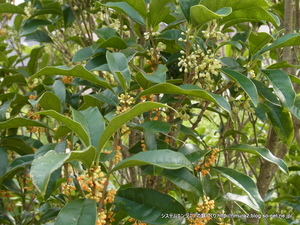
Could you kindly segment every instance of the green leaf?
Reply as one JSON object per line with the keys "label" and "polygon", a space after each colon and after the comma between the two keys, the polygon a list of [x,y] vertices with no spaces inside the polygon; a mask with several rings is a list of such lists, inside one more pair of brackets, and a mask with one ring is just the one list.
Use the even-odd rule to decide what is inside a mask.
{"label": "green leaf", "polygon": [[2,88],[6,86],[9,87],[14,84],[18,84],[26,86],[27,84],[27,83],[23,75],[14,75],[12,76],[8,76],[4,77],[2,81],[1,80],[0,88]]}
{"label": "green leaf", "polygon": [[74,15],[72,10],[70,6],[66,4],[65,3],[62,7],[63,12],[64,26],[66,28],[70,26],[75,19],[75,15]]}
{"label": "green leaf", "polygon": [[222,200],[224,199],[226,201],[237,201],[245,204],[256,211],[260,211],[260,208],[255,204],[253,204],[253,203],[249,197],[249,196],[244,195],[240,195],[232,193],[227,193],[224,195],[219,199],[217,200]]}
{"label": "green leaf", "polygon": [[62,167],[64,163],[72,161],[81,161],[88,168],[93,164],[95,156],[96,151],[93,146],[89,146],[89,147],[81,151],[74,151],[67,153],[63,153],[59,154],[52,150],[48,151],[45,155],[39,157],[33,160],[30,172],[30,175],[32,179],[34,184],[42,194],[44,196],[50,193],[46,193],[51,176],[55,171]]}
{"label": "green leaf", "polygon": [[30,77],[29,82],[36,78],[43,76],[60,75],[70,76],[80,78],[84,80],[86,80],[98,85],[105,87],[113,91],[112,87],[105,81],[101,79],[91,72],[90,72],[85,69],[80,65],[76,65],[76,66],[72,68],[50,67],[46,67],[42,69],[32,76]]}
{"label": "green leaf", "polygon": [[203,196],[203,192],[202,185],[198,179],[189,171],[185,168],[180,168],[182,169],[174,170],[168,170],[164,169],[161,173],[162,174],[159,175],[164,176],[169,179],[172,183],[176,185],[180,188],[186,191],[195,193],[200,196]]}
{"label": "green leaf", "polygon": [[98,142],[105,128],[105,122],[103,117],[99,111],[100,110],[96,107],[90,107],[85,110],[81,111],[78,111],[74,109],[72,109],[73,115],[74,120],[82,125],[86,132],[89,136],[91,141],[91,145],[92,145],[97,148]]}
{"label": "green leaf", "polygon": [[266,86],[266,85],[259,81],[255,80],[253,80],[253,82],[255,85],[260,95],[273,104],[278,105],[280,105],[280,103],[277,98],[277,96],[273,93],[271,89]]}
{"label": "green leaf", "polygon": [[70,118],[63,115],[53,110],[44,110],[46,111],[42,111],[35,113],[38,114],[50,116],[63,123],[68,127],[74,132],[75,132],[82,141],[86,147],[90,145],[90,138],[88,134],[81,124],[75,121]]}
{"label": "green leaf", "polygon": [[69,156],[67,160],[65,161],[68,162],[75,161],[79,161],[83,163],[84,164],[86,168],[90,168],[93,165],[96,154],[96,148],[93,146],[88,146],[88,147],[80,151],[73,151],[69,153]]}
{"label": "green leaf", "polygon": [[280,37],[273,43],[267,46],[266,46],[256,53],[253,58],[256,59],[262,54],[265,52],[279,48],[292,46],[296,46],[299,45],[300,41],[300,35],[296,33],[291,33]]}
{"label": "green leaf", "polygon": [[50,91],[46,91],[38,100],[38,104],[40,104],[43,109],[46,110],[53,110],[59,113],[62,113],[62,105],[60,100],[55,94]]}
{"label": "green leaf", "polygon": [[144,0],[126,0],[127,3],[138,12],[141,16],[145,18],[147,14],[147,10],[146,5]]}
{"label": "green leaf", "polygon": [[145,22],[143,18],[139,15],[137,11],[128,4],[125,2],[109,2],[107,3],[102,5],[113,9],[115,9],[117,11],[121,12],[127,15],[134,21],[143,26],[145,26]]}
{"label": "green leaf", "polygon": [[30,175],[32,179],[33,184],[35,185],[42,194],[43,196],[47,193],[46,192],[50,178],[50,177],[53,172],[61,167],[68,157],[68,155],[66,154],[58,154],[54,151],[50,150],[52,151],[47,152],[45,155],[33,160],[30,172]]}
{"label": "green leaf", "polygon": [[150,102],[143,102],[138,104],[128,111],[127,112],[117,116],[113,118],[107,126],[102,135],[98,143],[98,151],[101,151],[102,149],[109,140],[110,138],[121,126],[129,121],[135,117],[149,110],[156,108],[162,107],[166,107],[171,108],[168,106],[160,103]]}
{"label": "green leaf", "polygon": [[0,177],[2,176],[6,173],[8,165],[8,159],[6,150],[2,147],[0,147]]}
{"label": "green leaf", "polygon": [[190,8],[195,5],[198,5],[200,0],[179,0],[179,2],[182,12],[184,15],[187,21],[190,21]]}
{"label": "green leaf", "polygon": [[28,119],[24,118],[13,118],[4,122],[0,122],[0,130],[3,129],[15,128],[22,127],[34,126],[41,127],[48,127],[47,125],[41,122]]}
{"label": "green leaf", "polygon": [[54,94],[58,97],[62,105],[63,106],[65,102],[66,98],[66,89],[64,84],[59,80],[55,80],[54,84],[53,85],[53,90]]}
{"label": "green leaf", "polygon": [[161,121],[146,121],[134,127],[135,128],[142,128],[150,131],[155,134],[164,133],[162,134],[167,134],[170,130],[172,125],[170,123]]}
{"label": "green leaf", "polygon": [[149,81],[155,83],[165,83],[166,81],[166,73],[168,70],[166,66],[159,64],[157,68],[154,72],[153,74],[143,74],[144,77]]}
{"label": "green leaf", "polygon": [[287,109],[268,103],[267,105],[271,110],[267,112],[268,117],[270,120],[275,131],[282,141],[285,144],[289,147],[290,147],[293,141],[294,135],[294,131],[293,122],[290,114]]}
{"label": "green leaf", "polygon": [[274,91],[285,107],[290,108],[294,105],[296,94],[293,88],[293,86],[289,77],[286,73],[281,70],[262,70],[262,71],[268,78],[272,84],[273,88]]}
{"label": "green leaf", "polygon": [[97,214],[97,210],[96,203],[94,200],[90,199],[78,199],[69,202],[62,208],[58,215],[54,225],[79,225],[96,224]]}
{"label": "green leaf", "polygon": [[166,6],[166,4],[170,2],[170,0],[151,0],[150,2],[148,18],[149,16],[149,25],[153,28],[154,28],[167,17],[170,13],[170,6]]}
{"label": "green leaf", "polygon": [[52,23],[48,20],[40,19],[28,19],[24,24],[21,31],[20,36],[24,36],[34,32],[38,29],[39,26],[44,26],[49,25]]}
{"label": "green leaf", "polygon": [[185,214],[185,209],[180,203],[170,196],[161,193],[151,189],[143,188],[125,188],[127,189],[122,189],[117,192],[114,203],[120,208],[124,211],[130,216],[136,219],[146,223],[155,224],[161,224],[165,225],[169,223],[169,218],[163,217],[164,214],[168,214],[168,215],[172,213],[177,214]]}
{"label": "green leaf", "polygon": [[33,154],[34,152],[32,148],[33,147],[28,146],[25,142],[25,141],[20,138],[16,137],[8,137],[6,138],[2,138],[0,141],[0,146],[1,146],[9,150],[14,151],[20,155],[22,155]]}
{"label": "green leaf", "polygon": [[9,3],[4,3],[0,4],[0,13],[13,13],[22,14],[26,15],[25,14],[24,10],[20,7]]}
{"label": "green leaf", "polygon": [[200,27],[213,20],[225,17],[232,13],[232,11],[231,7],[226,7],[218,9],[216,12],[214,12],[210,10],[203,5],[195,5],[190,8],[190,16],[193,26],[198,26]]}
{"label": "green leaf", "polygon": [[264,207],[264,203],[258,191],[257,187],[255,183],[251,178],[244,174],[239,172],[234,169],[222,167],[211,167],[211,169],[216,171],[236,185],[246,192],[253,203],[258,208],[262,211]]}
{"label": "green leaf", "polygon": [[300,97],[296,96],[295,102],[293,106],[291,107],[290,111],[296,118],[300,120]]}
{"label": "green leaf", "polygon": [[250,98],[255,106],[257,106],[258,102],[258,95],[256,87],[253,82],[244,75],[240,73],[229,69],[224,68],[220,70],[226,74],[229,78],[233,80],[239,84],[245,92]]}
{"label": "green leaf", "polygon": [[0,107],[0,121],[5,121],[6,119],[6,117],[7,111],[11,104],[11,101],[7,101],[3,103]]}
{"label": "green leaf", "polygon": [[263,32],[255,33],[251,32],[249,36],[249,49],[252,54],[254,54],[256,53],[265,46],[270,43],[271,40],[273,39],[272,36],[267,33]]}
{"label": "green leaf", "polygon": [[179,87],[169,83],[165,83],[161,84],[158,84],[151,87],[143,91],[136,97],[137,99],[141,97],[141,96],[153,94],[170,94],[185,95],[189,96],[198,97],[206,100],[211,101],[217,104],[229,113],[231,113],[231,109],[229,104],[222,96],[211,93],[193,85],[184,85]]}
{"label": "green leaf", "polygon": [[27,65],[28,71],[31,73],[29,74],[34,74],[37,70],[38,69],[39,61],[41,57],[44,52],[44,46],[41,47],[32,49],[31,53],[30,54],[30,59],[28,63],[28,67]]}
{"label": "green leaf", "polygon": [[197,145],[191,144],[186,144],[181,148],[180,148],[179,152],[185,155],[185,156],[189,161],[193,162],[197,161],[203,157],[211,152],[211,150],[201,150]]}
{"label": "green leaf", "polygon": [[34,158],[34,156],[32,153],[31,155],[27,155],[21,156],[16,159],[10,163],[5,174],[0,177],[0,185],[1,185],[5,178],[11,178],[18,172],[24,169],[24,167],[30,165],[32,162]]}
{"label": "green leaf", "polygon": [[153,165],[161,168],[174,170],[179,169],[184,167],[185,168],[190,169],[188,170],[193,171],[193,166],[189,160],[181,153],[172,151],[167,149],[163,149],[165,150],[153,150],[142,152],[137,153],[137,154],[125,159],[117,164],[115,166],[110,172],[112,172],[123,168],[135,166],[148,165]]}
{"label": "green leaf", "polygon": [[53,42],[52,40],[47,33],[41,30],[37,30],[27,35],[26,36],[25,41],[29,41],[46,42]]}
{"label": "green leaf", "polygon": [[127,48],[127,44],[126,43],[122,38],[118,37],[112,37],[102,42],[99,47],[102,48],[112,48],[121,49],[125,49]]}
{"label": "green leaf", "polygon": [[271,153],[267,148],[261,147],[257,147],[249,145],[243,144],[240,144],[231,146],[223,150],[235,150],[247,152],[257,155],[261,156],[263,158],[267,161],[271,162],[277,165],[284,173],[288,174],[289,172],[288,168],[286,164],[282,159],[278,158]]}
{"label": "green leaf", "polygon": [[[107,50],[106,55],[108,66],[111,72],[122,87],[124,91],[126,91],[130,84],[131,76],[128,66],[128,62],[127,59],[124,54],[119,52],[111,53],[108,51]],[[120,72],[121,73],[116,73],[116,72]]]}

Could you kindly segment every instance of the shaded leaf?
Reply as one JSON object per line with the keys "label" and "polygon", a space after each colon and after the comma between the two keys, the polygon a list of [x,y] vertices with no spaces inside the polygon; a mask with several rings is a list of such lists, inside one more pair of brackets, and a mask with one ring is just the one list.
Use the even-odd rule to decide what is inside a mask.
{"label": "shaded leaf", "polygon": [[253,204],[252,200],[248,197],[250,196],[244,195],[240,195],[232,193],[226,193],[226,194],[222,196],[219,200],[223,200],[223,199],[227,201],[237,201],[245,204],[256,211],[260,211],[260,208],[255,204]]}
{"label": "shaded leaf", "polygon": [[162,218],[164,217],[161,215],[173,213],[176,214],[184,214],[185,210],[183,206],[171,196],[163,194],[154,190],[145,188],[125,188],[127,189],[122,189],[117,192],[114,203],[124,211],[130,216],[136,219],[146,223],[155,224],[162,224],[166,225],[171,220],[168,218]]}
{"label": "shaded leaf", "polygon": [[248,195],[251,200],[256,206],[256,208],[260,209],[260,211],[262,211],[264,207],[264,203],[258,191],[257,187],[255,183],[251,178],[246,175],[235,170],[230,168],[220,167],[211,167],[211,169],[216,171],[220,173],[220,174],[228,179],[233,183],[245,191]]}
{"label": "shaded leaf", "polygon": [[54,225],[79,225],[96,224],[97,214],[97,210],[96,203],[94,200],[90,199],[78,199],[69,202],[62,208],[58,215]]}
{"label": "shaded leaf", "polygon": [[26,127],[31,126],[44,127],[48,127],[47,125],[41,122],[32,120],[31,119],[21,118],[13,118],[3,122],[0,122],[0,129],[7,129],[11,128]]}
{"label": "shaded leaf", "polygon": [[198,5],[200,1],[201,0],[179,0],[179,2],[182,12],[184,15],[187,21],[190,21],[190,8],[195,5]]}
{"label": "shaded leaf", "polygon": [[7,3],[3,3],[1,4],[0,5],[0,13],[13,13],[22,14],[26,15],[25,14],[24,10],[20,7],[13,4]]}
{"label": "shaded leaf", "polygon": [[238,72],[228,69],[224,68],[220,70],[228,76],[228,77],[232,79],[239,84],[246,93],[250,98],[255,106],[257,106],[258,102],[258,95],[256,87],[253,82],[244,75]]}
{"label": "shaded leaf", "polygon": [[150,131],[155,134],[163,133],[166,134],[169,132],[171,128],[171,124],[167,122],[159,121],[147,121],[145,122],[140,124],[134,127],[135,128],[142,128]]}
{"label": "shaded leaf", "polygon": [[88,134],[81,124],[75,121],[70,118],[63,115],[53,110],[44,110],[46,111],[42,111],[35,113],[38,114],[50,116],[63,123],[78,135],[78,136],[83,142],[86,146],[89,146],[90,144],[90,138]]}
{"label": "shaded leaf", "polygon": [[151,0],[150,2],[149,11],[149,15],[148,13],[149,19],[149,25],[153,28],[154,28],[167,17],[170,13],[170,6],[165,6],[171,1],[169,0]]}
{"label": "shaded leaf", "polygon": [[185,168],[190,169],[188,170],[193,171],[193,167],[191,163],[182,153],[176,152],[166,149],[162,150],[154,150],[142,152],[137,153],[137,154],[125,159],[117,164],[115,166],[110,172],[112,172],[123,168],[135,166],[148,165],[153,165],[161,168],[174,170],[179,169],[184,167]]}
{"label": "shaded leaf", "polygon": [[263,157],[264,159],[277,165],[284,173],[288,174],[289,172],[288,168],[286,164],[282,159],[278,158],[271,153],[267,148],[261,147],[257,147],[249,145],[243,144],[240,144],[231,146],[223,150],[235,150],[247,152]]}
{"label": "shaded leaf", "polygon": [[229,104],[222,96],[211,93],[202,89],[197,86],[191,85],[184,85],[179,87],[172,84],[166,83],[162,83],[164,84],[158,84],[151,87],[141,92],[137,97],[138,98],[145,95],[156,94],[170,94],[185,95],[190,96],[197,97],[211,101],[217,104],[225,110],[230,113],[231,109]]}
{"label": "shaded leaf", "polygon": [[102,80],[91,72],[90,72],[85,69],[80,65],[76,65],[76,66],[72,68],[60,67],[46,67],[42,69],[32,76],[30,77],[29,81],[31,81],[36,78],[43,76],[56,75],[62,75],[75,77],[90,81],[91,82],[98,85],[105,87],[113,91],[112,88],[106,81]]}
{"label": "shaded leaf", "polygon": [[186,144],[182,147],[180,148],[179,152],[180,152],[185,155],[186,158],[190,160],[189,161],[193,162],[197,161],[203,157],[211,152],[211,150],[202,150],[196,145],[188,143],[189,144]]}
{"label": "shaded leaf", "polygon": [[38,100],[38,104],[40,104],[43,109],[46,110],[53,110],[59,113],[62,113],[62,105],[60,100],[55,94],[50,91],[46,91]]}

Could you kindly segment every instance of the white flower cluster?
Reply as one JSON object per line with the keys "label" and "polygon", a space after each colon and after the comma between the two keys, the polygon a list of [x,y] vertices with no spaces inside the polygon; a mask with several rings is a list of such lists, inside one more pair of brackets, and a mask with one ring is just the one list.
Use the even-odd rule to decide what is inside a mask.
{"label": "white flower cluster", "polygon": [[206,30],[202,31],[203,34],[205,38],[216,38],[218,40],[226,40],[230,37],[228,35],[221,32],[222,31],[213,30],[215,29],[208,31]]}
{"label": "white flower cluster", "polygon": [[150,36],[153,35],[151,36],[156,36],[160,34],[159,32],[144,32],[144,35],[143,33],[145,40],[149,40]]}
{"label": "white flower cluster", "polygon": [[24,7],[24,11],[26,15],[26,18],[29,18],[34,12],[36,8],[32,6],[31,2],[28,2],[27,6]]}
{"label": "white flower cluster", "polygon": [[179,109],[178,110],[176,114],[176,117],[178,117],[184,121],[188,121],[190,118],[190,117],[187,112],[187,109],[188,105],[186,104],[184,105]]}
{"label": "white flower cluster", "polygon": [[130,110],[130,104],[131,106],[134,102],[134,98],[132,97],[127,93],[125,94],[121,94],[118,98],[119,101],[121,106],[117,106],[117,110],[116,112],[117,114],[121,114],[126,112]]}
{"label": "white flower cluster", "polygon": [[180,53],[183,55],[177,60],[179,60],[178,65],[180,72],[191,73],[193,73],[193,80],[197,80],[200,78],[210,78],[210,74],[217,75],[218,75],[218,71],[222,66],[220,62],[211,51],[212,50],[208,50],[206,54],[204,52],[199,45],[193,45],[194,51],[193,51],[188,55],[186,55],[185,51],[181,50]]}

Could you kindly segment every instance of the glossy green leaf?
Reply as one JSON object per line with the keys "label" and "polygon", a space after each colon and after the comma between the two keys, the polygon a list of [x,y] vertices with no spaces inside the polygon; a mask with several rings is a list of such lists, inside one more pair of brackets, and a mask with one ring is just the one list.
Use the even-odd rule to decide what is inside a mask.
{"label": "glossy green leaf", "polygon": [[30,173],[30,174],[33,184],[35,185],[42,194],[44,196],[46,193],[47,188],[50,178],[50,177],[53,172],[61,167],[68,157],[68,155],[66,154],[58,154],[53,151],[48,151],[45,155],[33,160],[31,168]]}
{"label": "glossy green leaf", "polygon": [[8,165],[8,159],[6,149],[5,149],[2,147],[0,147],[0,177],[4,175],[6,173]]}
{"label": "glossy green leaf", "polygon": [[125,2],[109,2],[105,4],[102,5],[113,9],[114,9],[127,15],[134,21],[143,26],[145,26],[145,22],[143,18],[139,15],[136,10],[127,3]]}
{"label": "glossy green leaf", "polygon": [[[62,167],[65,162],[76,161],[80,161],[88,168],[93,164],[96,152],[95,147],[91,146],[81,151],[74,151],[67,153],[57,153],[53,150],[48,151],[45,155],[39,157],[33,160],[30,172],[30,175],[32,179],[34,184],[42,194],[44,196],[48,193],[46,193],[49,183],[50,179],[53,173],[57,170]],[[49,192],[48,195],[49,197]]]}
{"label": "glossy green leaf", "polygon": [[173,224],[170,222],[170,218],[163,217],[164,214],[172,214],[170,213],[179,214],[184,214],[185,210],[183,206],[177,201],[169,195],[163,194],[154,190],[145,188],[125,188],[127,189],[122,189],[117,192],[114,203],[120,208],[124,211],[130,216],[136,219],[146,223],[155,224],[163,224],[161,225]]}
{"label": "glossy green leaf", "polygon": [[147,13],[147,10],[146,5],[144,0],[125,0],[128,4],[138,12],[142,17],[146,17]]}
{"label": "glossy green leaf", "polygon": [[229,7],[227,7],[221,8],[214,12],[210,10],[206,7],[203,5],[195,5],[190,8],[190,15],[191,21],[194,26],[198,26],[200,27],[213,20],[225,17],[232,13],[232,9]]}
{"label": "glossy green leaf", "polygon": [[9,150],[14,151],[20,155],[33,154],[34,152],[32,148],[33,147],[28,146],[21,138],[15,137],[8,137],[6,138],[2,138],[0,141],[0,146],[1,146]]}
{"label": "glossy green leaf", "polygon": [[41,127],[48,127],[47,125],[41,122],[32,120],[31,119],[21,118],[13,118],[3,122],[0,122],[0,130],[3,129],[15,128],[22,127],[34,126]]}
{"label": "glossy green leaf", "polygon": [[148,13],[149,19],[149,27],[150,25],[153,29],[154,28],[168,16],[170,12],[170,6],[165,6],[171,1],[169,0],[151,0],[150,2],[149,11],[149,15]]}
{"label": "glossy green leaf", "polygon": [[31,53],[30,54],[30,59],[28,63],[28,67],[27,65],[28,70],[30,73],[31,74],[35,74],[33,73],[37,72],[38,67],[39,63],[39,60],[44,52],[44,46],[41,47],[32,49]]}
{"label": "glossy green leaf", "polygon": [[163,133],[166,134],[171,131],[170,130],[172,125],[170,123],[161,121],[146,121],[134,127],[135,128],[142,128],[150,131],[155,134]]}
{"label": "glossy green leaf", "polygon": [[[120,82],[119,83],[123,88],[125,92],[129,86],[131,78],[131,75],[128,67],[128,63],[127,59],[124,54],[119,52],[111,53],[108,51],[107,50],[106,55],[108,66],[111,72],[115,77],[116,80]],[[116,72],[121,72],[117,74]]]}
{"label": "glossy green leaf", "polygon": [[254,59],[258,58],[259,56],[265,52],[279,48],[292,46],[296,46],[299,45],[300,41],[300,35],[296,33],[291,33],[280,37],[273,43],[263,48],[254,55]]}
{"label": "glossy green leaf", "polygon": [[122,38],[118,37],[112,37],[102,42],[99,47],[102,48],[112,48],[121,49],[125,49],[127,48],[127,44],[126,43]]}
{"label": "glossy green leaf", "polygon": [[26,36],[25,41],[29,41],[44,42],[53,42],[49,35],[45,32],[41,30],[37,30],[27,35]]}
{"label": "glossy green leaf", "polygon": [[[290,64],[286,61],[281,61],[277,63],[275,63],[267,67],[267,69],[277,69],[288,68],[292,67],[296,68],[300,68],[300,65],[294,65]],[[290,74],[288,74],[292,82],[294,82],[293,79],[294,77],[295,79],[295,76]]]}
{"label": "glossy green leaf", "polygon": [[298,119],[300,120],[300,97],[296,96],[295,102],[293,106],[290,108],[290,112]]}
{"label": "glossy green leaf", "polygon": [[36,31],[37,30],[39,26],[44,26],[49,25],[52,23],[48,20],[42,19],[28,19],[24,24],[21,31],[20,36],[24,36]]}
{"label": "glossy green leaf", "polygon": [[286,164],[282,159],[278,158],[271,153],[267,148],[261,147],[257,147],[245,144],[240,144],[231,146],[223,150],[235,150],[252,153],[253,154],[258,155],[265,159],[265,160],[273,163],[277,165],[283,172],[287,174],[289,173],[288,168]]}
{"label": "glossy green leaf", "polygon": [[[90,46],[79,50],[80,51],[77,51],[73,57],[72,62],[78,62],[86,60],[90,58],[95,54],[97,49],[94,48],[96,47]],[[99,46],[99,44],[96,45]]]}
{"label": "glossy green leaf", "polygon": [[164,83],[162,84],[158,84],[151,87],[141,92],[137,97],[138,98],[145,95],[156,94],[170,94],[185,95],[189,96],[198,97],[206,100],[211,101],[217,104],[229,113],[231,112],[231,109],[229,104],[222,96],[211,93],[200,88],[196,86],[192,85],[175,86],[175,85],[168,83]]}
{"label": "glossy green leaf", "polygon": [[262,70],[262,71],[268,78],[272,84],[273,88],[274,91],[285,107],[290,108],[294,105],[296,94],[293,88],[291,81],[289,77],[286,73],[281,70]]}
{"label": "glossy green leaf", "polygon": [[73,115],[74,120],[79,123],[81,124],[81,125],[89,136],[91,141],[91,145],[95,147],[97,147],[99,139],[101,136],[105,128],[105,122],[103,117],[99,111],[99,109],[95,107],[90,107],[85,110],[81,111],[78,111],[74,109],[72,109]]}
{"label": "glossy green leaf", "polygon": [[41,9],[35,11],[31,16],[31,18],[34,17],[41,15],[49,14],[58,15],[62,15],[62,10],[61,6],[59,2],[51,1],[44,4],[43,3],[43,8],[39,8]]}
{"label": "glossy green leaf", "polygon": [[24,169],[24,167],[30,165],[32,162],[34,158],[34,156],[32,153],[31,155],[27,155],[21,156],[14,160],[8,165],[6,173],[0,177],[0,186],[4,180],[4,179],[8,178],[12,178],[16,173]]}
{"label": "glossy green leaf", "polygon": [[153,74],[143,74],[144,77],[149,81],[155,83],[165,83],[166,81],[166,73],[168,70],[166,66],[159,64],[159,65],[156,70],[155,70]]}
{"label": "glossy green leaf", "polygon": [[75,16],[70,6],[66,4],[65,3],[62,7],[63,12],[64,26],[65,28],[69,27],[72,23],[74,20],[75,22]]}
{"label": "glossy green leaf", "polygon": [[289,147],[290,147],[293,141],[294,135],[294,131],[293,122],[290,114],[287,109],[282,107],[270,104],[267,104],[271,111],[267,112],[268,117],[270,120],[275,131],[282,141],[285,144]]}
{"label": "glossy green leaf", "polygon": [[244,0],[240,1],[232,0],[201,0],[200,3],[204,5],[208,8],[214,11],[215,11],[221,7],[232,7],[233,10],[245,9],[253,7],[260,7],[265,8],[269,6],[269,4],[265,1],[267,0],[255,0],[257,1],[249,0]]}
{"label": "glossy green leaf", "polygon": [[229,69],[224,68],[220,70],[224,73],[231,79],[238,83],[241,87],[246,93],[250,98],[255,106],[257,106],[258,102],[258,95],[256,87],[253,82],[244,75],[240,73]]}
{"label": "glossy green leaf", "polygon": [[97,214],[97,210],[96,203],[94,200],[90,199],[78,199],[69,202],[62,208],[58,215],[54,225],[79,225],[96,224]]}
{"label": "glossy green leaf", "polygon": [[162,174],[159,175],[164,176],[167,178],[174,184],[185,191],[192,192],[200,196],[204,195],[203,194],[203,191],[201,182],[189,171],[185,168],[180,168],[182,169],[174,170],[168,170],[164,169],[161,173]]}
{"label": "glossy green leaf", "polygon": [[65,102],[66,98],[66,89],[64,84],[59,80],[55,80],[55,82],[53,84],[53,90],[54,94],[58,97],[62,105],[63,106]]}
{"label": "glossy green leaf", "polygon": [[93,146],[88,146],[88,147],[80,151],[73,151],[67,154],[70,155],[66,161],[67,162],[75,161],[79,161],[83,163],[84,164],[86,168],[90,168],[93,165],[96,154],[96,148]]}
{"label": "glossy green leaf", "polygon": [[8,76],[4,77],[2,81],[1,80],[0,88],[2,88],[6,86],[9,87],[14,84],[27,85],[27,83],[23,75],[14,75],[12,76]]}
{"label": "glossy green leaf", "polygon": [[203,157],[211,152],[211,150],[202,150],[196,145],[188,143],[189,144],[186,144],[182,147],[180,148],[179,152],[185,155],[185,156],[189,161],[194,162],[199,160]]}
{"label": "glossy green leaf", "polygon": [[200,0],[179,0],[179,2],[182,12],[185,17],[187,21],[190,21],[190,8],[195,5],[198,5]]}
{"label": "glossy green leaf", "polygon": [[0,121],[5,121],[6,119],[6,117],[7,111],[11,104],[11,101],[7,101],[3,103],[0,107]]}
{"label": "glossy green leaf", "polygon": [[90,144],[90,138],[88,134],[81,124],[75,121],[70,118],[63,115],[53,110],[44,110],[46,111],[42,111],[35,113],[37,114],[46,115],[51,117],[54,118],[62,123],[63,123],[73,131],[75,132],[85,145],[85,146],[89,146]]}
{"label": "glossy green leaf", "polygon": [[257,80],[253,80],[253,82],[255,85],[258,91],[258,92],[260,95],[261,96],[273,104],[278,105],[280,105],[280,103],[277,98],[277,96],[273,93],[271,89],[261,82]]}
{"label": "glossy green leaf", "polygon": [[38,104],[45,110],[53,110],[59,113],[62,113],[62,105],[60,100],[53,92],[49,91],[46,91],[38,100]]}
{"label": "glossy green leaf", "polygon": [[144,102],[138,104],[128,111],[127,112],[117,116],[113,118],[107,126],[102,135],[98,143],[98,151],[101,151],[102,149],[109,140],[112,135],[124,124],[125,124],[129,121],[135,117],[140,115],[145,112],[152,109],[162,107],[166,107],[171,108],[161,103],[149,102]]}
{"label": "glossy green leaf", "polygon": [[232,193],[226,193],[226,194],[222,196],[219,200],[223,200],[224,199],[226,201],[235,201],[240,202],[248,206],[256,211],[260,211],[260,208],[255,204],[253,204],[252,200],[248,197],[250,196],[244,195],[240,195]]}
{"label": "glossy green leaf", "polygon": [[179,169],[184,167],[185,168],[190,169],[188,170],[193,171],[193,167],[191,163],[182,153],[176,152],[166,149],[162,150],[154,150],[142,152],[137,153],[137,154],[125,159],[117,164],[115,166],[111,171],[111,172],[128,167],[146,165],[153,165],[161,168],[174,170]]}
{"label": "glossy green leaf", "polygon": [[265,46],[273,39],[272,36],[267,33],[263,32],[255,33],[251,32],[249,36],[249,49],[252,54],[254,54],[264,47]]}
{"label": "glossy green leaf", "polygon": [[20,7],[9,3],[4,3],[0,4],[0,13],[13,13],[22,14],[26,15],[25,14],[24,10]]}
{"label": "glossy green leaf", "polygon": [[255,183],[251,178],[244,174],[235,170],[235,169],[228,168],[222,167],[211,167],[211,169],[216,171],[246,192],[253,203],[255,205],[262,211],[264,207],[264,203],[258,191],[257,187]]}
{"label": "glossy green leaf", "polygon": [[102,80],[94,74],[90,72],[85,69],[80,65],[76,65],[76,66],[72,68],[62,67],[46,67],[42,69],[32,76],[30,77],[29,81],[31,81],[36,78],[43,76],[60,75],[70,76],[80,78],[84,80],[86,80],[98,85],[105,87],[111,90],[112,90],[112,88],[106,81]]}

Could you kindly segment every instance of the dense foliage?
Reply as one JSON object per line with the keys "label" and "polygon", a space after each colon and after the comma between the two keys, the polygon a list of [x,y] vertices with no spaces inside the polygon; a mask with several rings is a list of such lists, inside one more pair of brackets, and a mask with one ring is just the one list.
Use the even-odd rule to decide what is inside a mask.
{"label": "dense foliage", "polygon": [[26,0],[18,6],[11,1],[0,0],[0,136],[0,224],[53,224],[57,225],[144,224],[299,224],[300,202],[299,143],[300,99],[297,92],[300,80],[296,75],[300,37],[296,30],[291,32],[283,27],[285,1],[247,0],[81,0],[56,1],[42,0]]}

